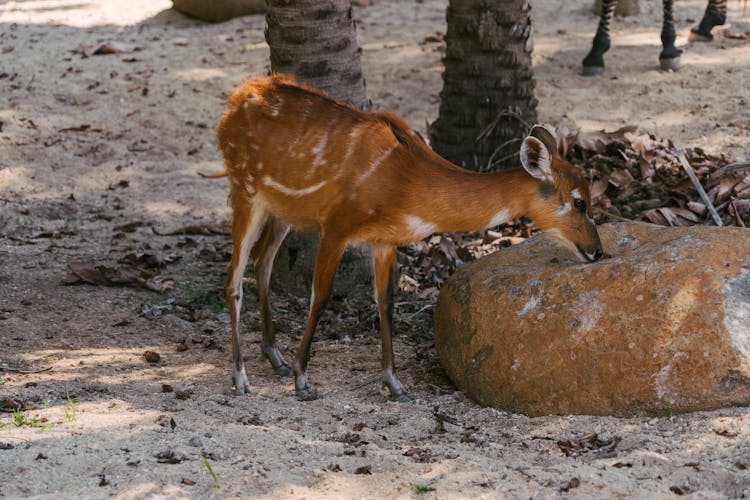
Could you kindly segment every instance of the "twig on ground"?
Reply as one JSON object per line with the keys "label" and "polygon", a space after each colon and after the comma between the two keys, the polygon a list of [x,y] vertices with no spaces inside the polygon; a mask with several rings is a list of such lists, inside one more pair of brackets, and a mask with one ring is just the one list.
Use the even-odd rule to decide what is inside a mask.
{"label": "twig on ground", "polygon": [[717,177],[729,172],[736,170],[741,170],[746,168],[750,168],[750,162],[738,162],[734,163],[728,164],[718,169],[712,173],[712,177]]}
{"label": "twig on ground", "polygon": [[735,224],[739,227],[741,227],[745,228],[746,226],[744,222],[740,216],[738,212],[738,210],[734,202],[734,199],[730,199],[730,203],[733,210],[735,220]]}
{"label": "twig on ground", "polygon": [[32,374],[39,373],[51,370],[52,366],[45,367],[45,368],[30,370],[26,370],[19,368],[6,365],[0,364],[0,370],[8,372],[12,372],[22,374]]}
{"label": "twig on ground", "polygon": [[378,375],[367,379],[361,383],[349,388],[348,390],[352,391],[360,389],[366,386],[379,381],[381,379],[380,375]]}
{"label": "twig on ground", "polygon": [[631,220],[611,213],[607,211],[597,207],[594,207],[594,210],[598,213],[610,219],[622,222],[639,222],[637,221]]}
{"label": "twig on ground", "polygon": [[433,304],[427,304],[419,310],[411,315],[410,314],[409,320],[413,320],[422,313],[427,310],[431,308],[433,308],[436,306]]}
{"label": "twig on ground", "polygon": [[711,214],[717,226],[723,226],[723,222],[704,189],[697,177],[692,167],[686,158],[683,151],[680,150],[675,152],[682,167],[685,171]]}
{"label": "twig on ground", "polygon": [[655,225],[646,221],[630,219],[613,214],[603,209],[594,206],[594,210],[598,213],[610,219],[615,220],[621,222],[625,222],[638,224],[642,224]]}

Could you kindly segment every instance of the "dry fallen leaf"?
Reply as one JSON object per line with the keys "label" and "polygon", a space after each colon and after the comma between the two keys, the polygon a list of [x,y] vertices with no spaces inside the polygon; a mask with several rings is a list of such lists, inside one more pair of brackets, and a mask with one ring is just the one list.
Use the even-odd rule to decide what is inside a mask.
{"label": "dry fallen leaf", "polygon": [[173,287],[173,280],[158,275],[153,271],[127,266],[121,266],[116,268],[88,263],[70,263],[69,267],[71,271],[63,283],[69,285],[84,283],[102,286],[130,286],[144,288],[161,293]]}
{"label": "dry fallen leaf", "polygon": [[605,152],[607,144],[617,141],[622,141],[627,133],[633,133],[637,130],[637,126],[623,126],[613,132],[607,132],[603,130],[595,131],[579,131],[573,135],[570,141],[574,146],[577,146],[583,150],[596,152],[601,154]]}
{"label": "dry fallen leaf", "polygon": [[616,436],[608,440],[603,440],[599,438],[597,433],[589,433],[579,438],[571,440],[564,440],[557,441],[557,445],[566,456],[571,456],[575,457],[588,452],[605,453],[612,453],[622,439]]}
{"label": "dry fallen leaf", "polygon": [[89,57],[93,55],[119,54],[124,53],[130,53],[141,49],[139,47],[121,42],[113,41],[104,41],[89,45],[83,44],[79,47],[79,52],[84,57]]}

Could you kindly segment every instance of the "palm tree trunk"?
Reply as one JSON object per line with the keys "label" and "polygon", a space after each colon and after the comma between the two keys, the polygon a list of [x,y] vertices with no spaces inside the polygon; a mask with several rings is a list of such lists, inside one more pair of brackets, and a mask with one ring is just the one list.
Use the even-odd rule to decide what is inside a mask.
{"label": "palm tree trunk", "polygon": [[535,85],[531,63],[533,39],[528,0],[451,0],[447,12],[447,25],[444,81],[438,118],[430,127],[431,145],[437,152],[452,162],[476,170],[497,170],[503,167],[517,164],[517,156],[522,139],[528,128],[536,122],[536,99],[533,94]]}
{"label": "palm tree trunk", "polygon": [[350,0],[268,0],[266,40],[270,48],[271,68],[273,72],[293,74],[298,80],[322,90],[335,97],[348,102],[362,110],[369,110],[371,106],[366,94],[366,85],[362,74],[360,58]]}
{"label": "palm tree trunk", "polygon": [[[269,47],[272,72],[293,74],[298,80],[313,86],[362,110],[369,110],[372,102],[367,98],[365,81],[362,74],[359,49],[357,44],[355,24],[353,20],[350,0],[268,0],[266,38]],[[309,294],[319,238],[317,234],[293,232],[288,237],[278,252],[274,268],[272,287],[301,296]],[[336,276],[333,294],[355,299],[370,299],[372,295],[372,272],[369,249],[348,249],[343,257]]]}

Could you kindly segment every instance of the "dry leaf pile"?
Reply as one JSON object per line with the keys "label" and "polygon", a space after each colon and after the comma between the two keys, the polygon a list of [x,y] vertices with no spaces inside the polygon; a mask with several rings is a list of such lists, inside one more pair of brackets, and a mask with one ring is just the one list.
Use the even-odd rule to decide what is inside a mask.
{"label": "dry leaf pile", "polygon": [[[579,132],[566,138],[571,150],[570,157],[571,161],[582,166],[590,178],[593,206],[611,214],[633,220],[640,220],[666,226],[689,226],[699,224],[714,224],[707,205],[681,165],[676,148],[669,139],[657,139],[653,135],[639,133],[636,126],[628,126],[613,132]],[[750,163],[729,164],[725,158],[709,155],[700,148],[684,150],[685,157],[708,196],[708,200],[716,209],[724,225],[746,226],[750,221]]]}

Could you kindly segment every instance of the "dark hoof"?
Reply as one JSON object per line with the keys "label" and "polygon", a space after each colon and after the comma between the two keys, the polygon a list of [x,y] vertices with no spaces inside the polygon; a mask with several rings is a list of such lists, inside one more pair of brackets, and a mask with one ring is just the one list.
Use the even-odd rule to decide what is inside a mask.
{"label": "dark hoof", "polygon": [[317,389],[307,387],[301,390],[296,390],[296,394],[299,401],[313,401],[318,399],[318,393]]}
{"label": "dark hoof", "polygon": [[581,76],[601,76],[604,71],[604,66],[582,66]]}
{"label": "dark hoof", "polygon": [[661,70],[666,71],[675,71],[679,70],[681,66],[681,61],[679,56],[675,58],[660,58],[660,66]]}
{"label": "dark hoof", "polygon": [[403,403],[407,403],[415,401],[415,398],[406,393],[402,393],[402,394],[391,396],[390,400],[394,402]]}
{"label": "dark hoof", "polygon": [[233,368],[232,375],[232,385],[235,390],[235,394],[239,396],[252,393],[250,386],[244,367],[240,369]]}
{"label": "dark hoof", "polygon": [[235,389],[234,390],[235,395],[240,396],[248,394],[252,394],[252,391],[250,387],[248,382],[245,380],[244,382],[239,384],[234,381],[233,380],[232,385]]}
{"label": "dark hoof", "polygon": [[287,377],[292,375],[292,370],[290,366],[286,364],[284,364],[277,367],[274,367],[274,371],[278,376]]}

